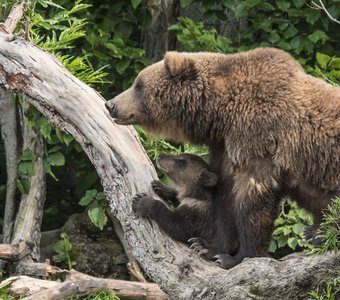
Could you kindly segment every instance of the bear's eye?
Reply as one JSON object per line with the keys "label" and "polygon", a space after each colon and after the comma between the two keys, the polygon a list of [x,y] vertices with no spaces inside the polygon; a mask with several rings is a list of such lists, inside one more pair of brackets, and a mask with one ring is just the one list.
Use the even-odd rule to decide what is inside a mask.
{"label": "bear's eye", "polygon": [[186,161],[182,158],[179,158],[176,162],[178,166],[183,167],[186,165]]}
{"label": "bear's eye", "polygon": [[138,91],[138,92],[142,90],[144,86],[143,82],[139,80],[139,81],[136,82],[135,87],[136,91]]}

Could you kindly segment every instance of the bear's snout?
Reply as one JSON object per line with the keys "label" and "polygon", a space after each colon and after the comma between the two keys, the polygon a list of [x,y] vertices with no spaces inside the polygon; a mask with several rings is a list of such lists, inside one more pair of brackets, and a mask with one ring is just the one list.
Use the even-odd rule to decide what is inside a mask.
{"label": "bear's snout", "polygon": [[106,109],[109,111],[111,117],[115,117],[116,108],[116,104],[112,101],[114,100],[109,100],[111,101],[107,101],[105,104]]}

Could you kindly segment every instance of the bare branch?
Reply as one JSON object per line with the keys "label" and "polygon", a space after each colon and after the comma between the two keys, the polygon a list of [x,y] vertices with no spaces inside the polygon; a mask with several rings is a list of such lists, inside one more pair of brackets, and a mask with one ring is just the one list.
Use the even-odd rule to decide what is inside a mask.
{"label": "bare branch", "polygon": [[19,243],[14,245],[2,244],[0,244],[0,259],[11,261],[15,261],[19,260],[27,255],[31,252],[31,247],[33,246],[23,241]]}
{"label": "bare branch", "polygon": [[321,1],[323,0],[319,0],[320,5],[319,5],[313,1],[312,2],[312,3],[316,9],[320,9],[324,10],[327,15],[329,18],[330,19],[338,24],[340,24],[340,21],[334,18],[328,11],[325,7],[323,2]]}
{"label": "bare branch", "polygon": [[15,29],[16,26],[23,16],[24,12],[24,1],[15,4],[12,8],[9,15],[4,23],[0,23],[0,31],[11,34]]}

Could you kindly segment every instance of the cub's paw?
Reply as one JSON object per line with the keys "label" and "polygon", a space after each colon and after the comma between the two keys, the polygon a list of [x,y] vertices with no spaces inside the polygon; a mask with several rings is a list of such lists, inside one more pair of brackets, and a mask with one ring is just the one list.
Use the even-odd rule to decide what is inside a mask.
{"label": "cub's paw", "polygon": [[213,257],[215,260],[215,264],[224,269],[230,269],[237,265],[237,264],[241,263],[243,259],[232,256],[228,254],[218,254]]}
{"label": "cub's paw", "polygon": [[140,193],[135,195],[132,201],[132,210],[136,213],[143,217],[146,217],[152,215],[153,204],[155,200],[151,197],[149,196],[145,193]]}
{"label": "cub's paw", "polygon": [[151,183],[151,186],[155,193],[159,196],[165,195],[164,194],[167,190],[167,186],[166,186],[161,182],[157,180],[153,180]]}

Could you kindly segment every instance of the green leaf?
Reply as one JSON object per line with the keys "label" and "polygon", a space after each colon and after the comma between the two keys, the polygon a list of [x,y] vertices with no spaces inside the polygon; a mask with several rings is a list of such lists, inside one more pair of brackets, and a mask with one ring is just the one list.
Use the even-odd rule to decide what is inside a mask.
{"label": "green leaf", "polygon": [[277,46],[278,47],[285,50],[290,50],[291,48],[290,44],[283,40],[282,40],[276,44]]}
{"label": "green leaf", "polygon": [[72,135],[65,133],[63,133],[63,140],[67,147],[68,145],[69,147],[69,145],[74,139]]}
{"label": "green leaf", "polygon": [[93,189],[91,190],[87,190],[84,197],[83,196],[79,202],[80,205],[85,206],[89,205],[95,198],[98,192],[96,191],[98,190]]}
{"label": "green leaf", "polygon": [[294,237],[292,237],[288,239],[287,243],[290,248],[294,250],[295,250],[296,247],[298,243],[297,239]]}
{"label": "green leaf", "polygon": [[55,129],[57,137],[61,143],[62,141],[63,143],[62,133],[58,128]]}
{"label": "green leaf", "polygon": [[131,0],[131,3],[134,9],[136,9],[142,1],[143,0]]}
{"label": "green leaf", "polygon": [[287,245],[287,240],[289,239],[285,236],[281,236],[277,241],[278,247],[279,248],[283,247]]}
{"label": "green leaf", "polygon": [[17,179],[15,180],[16,186],[20,192],[22,194],[26,194],[26,195],[28,194],[30,189],[30,185],[29,180],[28,180],[24,178],[21,179]]}
{"label": "green leaf", "polygon": [[130,64],[130,60],[126,59],[122,59],[124,60],[120,60],[115,66],[117,71],[121,76],[129,66]]}
{"label": "green leaf", "polygon": [[44,138],[49,140],[51,137],[52,126],[45,118],[41,118],[39,122],[40,130],[40,131]]}
{"label": "green leaf", "polygon": [[271,240],[269,246],[268,251],[272,253],[276,253],[275,252],[277,249],[277,244],[275,240]]}
{"label": "green leaf", "polygon": [[59,145],[54,146],[47,152],[50,153],[56,152],[62,149],[62,147],[59,143]]}
{"label": "green leaf", "polygon": [[273,11],[275,9],[273,5],[267,2],[262,1],[257,5],[256,6],[256,7],[262,9],[260,10],[269,11]]}
{"label": "green leaf", "polygon": [[181,7],[185,8],[186,7],[189,5],[190,5],[190,3],[194,0],[180,0],[180,3]]}
{"label": "green leaf", "polygon": [[88,210],[88,214],[93,224],[102,230],[108,220],[104,210],[101,206],[97,206]]}
{"label": "green leaf", "polygon": [[302,236],[305,228],[305,224],[304,226],[302,223],[298,223],[294,225],[293,226],[292,228],[294,233],[298,235]]}
{"label": "green leaf", "polygon": [[329,39],[328,35],[323,31],[321,30],[317,30],[312,33],[312,34],[308,36],[308,39],[314,43],[318,43],[316,42],[321,41],[323,42],[329,40]]}
{"label": "green leaf", "polygon": [[284,227],[283,233],[286,237],[287,236],[292,232],[292,228],[290,226],[285,226],[287,227]]}
{"label": "green leaf", "polygon": [[268,38],[268,41],[273,44],[278,43],[276,42],[280,41],[281,38],[280,37],[276,32],[274,32],[270,34]]}
{"label": "green leaf", "polygon": [[312,25],[314,25],[314,24],[320,17],[320,10],[315,9],[307,8],[305,11],[307,15],[306,17],[306,21]]}
{"label": "green leaf", "polygon": [[296,8],[300,8],[304,5],[306,1],[304,0],[294,0],[293,3]]}
{"label": "green leaf", "polygon": [[332,68],[340,69],[340,58],[332,58],[332,59],[329,64],[329,67]]}
{"label": "green leaf", "polygon": [[291,5],[289,1],[283,0],[278,0],[274,2],[276,3],[276,4],[279,9],[283,11],[287,11],[289,9],[290,5]]}
{"label": "green leaf", "polygon": [[295,49],[302,51],[300,50],[301,44],[301,40],[300,36],[295,36],[290,42],[291,47],[294,49]]}
{"label": "green leaf", "polygon": [[24,161],[19,163],[18,168],[20,174],[23,175],[31,176],[34,175],[34,162],[30,161]]}
{"label": "green leaf", "polygon": [[53,153],[48,155],[47,160],[50,165],[55,166],[63,166],[65,163],[65,159],[64,155],[60,152],[55,152]]}
{"label": "green leaf", "polygon": [[97,196],[96,194],[96,198],[98,201],[102,200],[106,200],[106,197],[104,193],[102,192],[98,192]]}
{"label": "green leaf", "polygon": [[294,37],[297,33],[298,31],[295,26],[291,25],[290,25],[286,31],[285,31],[283,35],[285,39],[288,39]]}
{"label": "green leaf", "polygon": [[35,161],[36,159],[35,155],[31,149],[28,148],[24,150],[20,158],[20,161]]}

